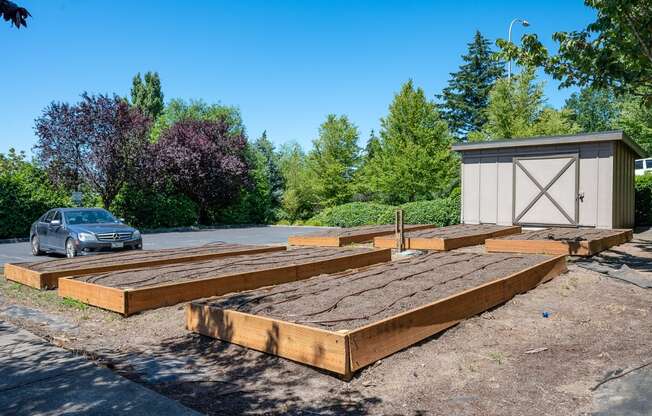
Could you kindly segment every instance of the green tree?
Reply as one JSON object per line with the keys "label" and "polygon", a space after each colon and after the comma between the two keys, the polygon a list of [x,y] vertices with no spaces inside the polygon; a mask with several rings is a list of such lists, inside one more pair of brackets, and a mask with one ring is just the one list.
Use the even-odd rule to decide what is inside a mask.
{"label": "green tree", "polygon": [[143,79],[139,73],[133,78],[131,92],[131,100],[133,105],[141,109],[142,112],[154,120],[161,114],[164,108],[164,97],[161,88],[161,84],[159,76],[157,72],[145,72]]}
{"label": "green tree", "polygon": [[440,97],[443,101],[440,106],[444,120],[448,123],[450,130],[460,139],[464,139],[469,132],[480,130],[487,120],[484,110],[487,106],[490,92],[495,82],[504,76],[504,67],[503,63],[495,59],[495,54],[491,49],[489,40],[483,37],[480,32],[476,31],[473,41],[468,44],[468,53],[462,56],[463,63],[458,72],[452,73],[447,87],[443,89]]}
{"label": "green tree", "polygon": [[648,155],[652,155],[652,108],[643,104],[643,98],[634,96],[628,96],[621,100],[619,104],[619,115],[614,123],[614,127],[622,130],[632,139],[643,148]]}
{"label": "green tree", "polygon": [[353,193],[353,177],[360,161],[360,149],[357,144],[359,136],[357,127],[349,121],[346,116],[337,116],[330,113],[319,129],[319,136],[313,142],[313,148],[308,155],[308,166],[311,171],[315,191],[321,207],[329,207],[349,202]]}
{"label": "green tree", "polygon": [[436,104],[428,100],[421,88],[415,88],[411,79],[404,84],[389,107],[389,114],[381,120],[380,142],[371,159],[366,163],[362,177],[364,188],[369,190],[373,199],[387,203],[394,204],[436,197],[450,190],[457,180],[459,168],[458,160],[450,149],[453,139],[448,130],[446,122],[441,119]]}
{"label": "green tree", "polygon": [[151,130],[150,137],[151,141],[157,142],[163,132],[170,128],[174,123],[184,120],[198,120],[224,122],[230,128],[229,135],[234,137],[244,133],[245,129],[240,112],[236,107],[217,104],[209,104],[201,100],[195,100],[185,101],[181,99],[172,99],[164,109],[154,124]]}
{"label": "green tree", "polygon": [[578,132],[579,128],[570,119],[570,110],[559,111],[545,106],[545,99],[543,91],[543,83],[536,83],[534,69],[530,68],[523,71],[520,75],[513,77],[511,82],[505,79],[499,80],[490,93],[489,104],[486,111],[487,121],[481,131],[469,133],[469,140],[476,141],[502,139],[548,135],[572,134]]}
{"label": "green tree", "polygon": [[318,200],[313,184],[312,172],[308,167],[306,155],[297,143],[287,143],[280,148],[279,155],[279,165],[285,184],[285,189],[282,197],[280,219],[292,222],[305,220],[311,217],[315,214]]}
{"label": "green tree", "polygon": [[284,179],[281,173],[279,163],[279,154],[277,153],[273,144],[267,137],[266,131],[263,131],[261,137],[254,142],[254,146],[259,153],[263,156],[266,167],[265,170],[269,181],[271,194],[270,195],[271,201],[274,208],[278,208],[281,200],[284,186]]}
{"label": "green tree", "polygon": [[619,103],[612,91],[603,89],[585,88],[578,93],[573,93],[569,99],[565,102],[565,108],[572,112],[572,119],[579,127],[584,132],[593,132],[609,130],[614,128],[614,123],[619,115]]}
{"label": "green tree", "polygon": [[652,5],[649,0],[585,0],[585,4],[596,11],[596,19],[583,29],[576,31],[554,33],[552,37],[558,44],[557,53],[551,55],[534,34],[522,36],[520,48],[504,40],[497,41],[502,50],[505,58],[515,58],[523,65],[532,65],[541,66],[556,79],[561,81],[561,88],[575,85],[593,87],[597,89],[612,89],[620,94],[631,94],[641,96],[646,105],[652,105]]}
{"label": "green tree", "polygon": [[6,155],[0,152],[0,219],[0,238],[25,237],[29,235],[30,224],[46,211],[55,207],[70,206],[72,202],[68,194],[63,188],[51,182],[46,172],[35,164],[27,161],[24,153],[17,153],[12,147]]}

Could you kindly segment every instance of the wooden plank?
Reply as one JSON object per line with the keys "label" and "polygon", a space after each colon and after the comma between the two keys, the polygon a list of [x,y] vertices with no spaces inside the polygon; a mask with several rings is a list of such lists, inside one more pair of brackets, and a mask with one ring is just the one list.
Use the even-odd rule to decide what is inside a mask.
{"label": "wooden plank", "polygon": [[58,296],[73,299],[88,304],[119,313],[125,314],[126,310],[126,298],[123,290],[75,280],[68,278],[59,278]]}
{"label": "wooden plank", "polygon": [[42,273],[28,269],[19,263],[17,264],[8,263],[4,265],[4,271],[5,277],[9,280],[38,289],[45,289],[51,287],[53,279],[43,278]]}
{"label": "wooden plank", "polygon": [[539,253],[537,254],[562,254],[578,256],[591,256],[611,247],[630,241],[633,237],[633,230],[618,230],[623,231],[610,236],[597,239],[578,241],[534,240],[498,239],[490,239],[486,240],[485,244],[487,252]]}
{"label": "wooden plank", "polygon": [[[430,237],[410,237],[409,232],[405,239],[405,244],[407,249],[424,250],[430,250],[445,251],[463,247],[482,244],[489,238],[514,234],[521,232],[521,226],[514,226],[491,232],[481,232],[471,235],[456,237]],[[374,238],[374,247],[391,248],[396,248],[396,244],[395,239],[384,236]]]}
{"label": "wooden plank", "polygon": [[565,256],[558,256],[527,269],[451,296],[435,302],[365,326],[349,332],[348,336],[352,372],[364,367],[456,324],[462,320],[505,302],[517,294],[525,292],[558,275],[566,270]]}
{"label": "wooden plank", "polygon": [[269,246],[267,247],[244,248],[236,250],[199,254],[184,256],[162,258],[153,260],[144,259],[140,261],[110,264],[110,265],[86,267],[79,267],[47,272],[40,272],[32,270],[20,264],[16,264],[8,269],[12,272],[11,276],[7,275],[8,279],[33,287],[41,289],[53,289],[57,288],[59,278],[66,277],[77,276],[145,267],[150,267],[171,264],[178,264],[248,254],[256,254],[268,252],[285,251],[286,246]]}
{"label": "wooden plank", "polygon": [[[366,232],[362,232],[358,234],[347,236],[306,235],[292,236],[288,237],[288,244],[292,245],[303,246],[341,247],[347,245],[357,243],[364,243],[373,241],[375,237],[384,236],[394,234],[394,230],[384,231]],[[405,231],[412,231],[433,228],[437,228],[437,226],[430,224],[414,224],[410,225],[405,225]],[[390,247],[382,247],[386,248]]]}
{"label": "wooden plank", "polygon": [[225,310],[198,303],[187,304],[186,313],[186,326],[188,330],[259,351],[289,359],[333,372],[346,377],[350,374],[347,350],[346,334],[339,333],[287,322],[265,317],[229,310]]}
{"label": "wooden plank", "polygon": [[330,237],[326,236],[290,236],[288,239],[288,244],[295,246],[311,246],[334,247],[339,247],[341,246],[339,237],[334,236]]}

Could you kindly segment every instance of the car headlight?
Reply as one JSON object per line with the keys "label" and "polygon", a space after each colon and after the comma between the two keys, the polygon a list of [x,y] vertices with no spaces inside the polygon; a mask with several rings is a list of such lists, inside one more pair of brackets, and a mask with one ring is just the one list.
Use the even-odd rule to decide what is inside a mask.
{"label": "car headlight", "polygon": [[134,239],[138,239],[141,238],[141,234],[139,230],[135,230],[132,235],[133,240]]}
{"label": "car headlight", "polygon": [[93,234],[84,232],[80,232],[78,235],[78,239],[81,241],[95,241],[96,239],[96,238]]}

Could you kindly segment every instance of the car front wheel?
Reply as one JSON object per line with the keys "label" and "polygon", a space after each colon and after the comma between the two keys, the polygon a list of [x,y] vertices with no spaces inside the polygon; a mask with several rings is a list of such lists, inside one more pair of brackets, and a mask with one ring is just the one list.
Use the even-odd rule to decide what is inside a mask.
{"label": "car front wheel", "polygon": [[66,254],[67,258],[72,258],[76,257],[77,253],[72,239],[68,239],[66,242]]}
{"label": "car front wheel", "polygon": [[44,253],[40,248],[40,243],[38,235],[34,235],[31,240],[31,247],[32,255],[37,256],[44,254]]}

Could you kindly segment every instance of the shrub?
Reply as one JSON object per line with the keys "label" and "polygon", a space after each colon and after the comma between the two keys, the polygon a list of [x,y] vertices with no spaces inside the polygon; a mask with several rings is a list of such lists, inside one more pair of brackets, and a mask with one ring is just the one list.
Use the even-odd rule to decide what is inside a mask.
{"label": "shrub", "polygon": [[445,226],[460,223],[460,200],[459,196],[450,196],[452,197],[429,201],[420,201],[403,204],[401,207],[404,211],[404,222],[407,224],[434,224],[440,226]]}
{"label": "shrub", "polygon": [[356,202],[346,204],[326,209],[312,218],[306,221],[306,225],[321,226],[331,226],[348,227],[386,223],[390,223],[392,218],[393,207],[386,205],[374,203]]}
{"label": "shrub", "polygon": [[198,209],[197,204],[184,195],[168,191],[158,192],[129,184],[124,187],[116,198],[111,208],[115,216],[124,218],[127,223],[135,227],[149,229],[190,226],[196,224],[198,220]]}
{"label": "shrub", "polygon": [[652,174],[649,173],[641,176],[636,176],[635,185],[635,221],[637,225],[652,225]]}
{"label": "shrub", "polygon": [[17,154],[12,148],[7,156],[0,154],[0,219],[0,238],[28,237],[30,225],[41,215],[51,208],[70,206],[71,201],[68,194],[50,182],[45,172],[33,164],[25,161],[24,154]]}

